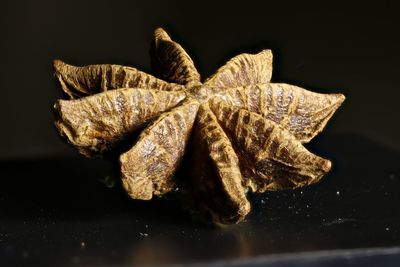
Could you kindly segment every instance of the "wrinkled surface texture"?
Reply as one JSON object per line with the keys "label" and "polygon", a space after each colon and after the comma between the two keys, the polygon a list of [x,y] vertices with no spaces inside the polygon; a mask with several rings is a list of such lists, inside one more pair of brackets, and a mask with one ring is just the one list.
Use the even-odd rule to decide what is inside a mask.
{"label": "wrinkled surface texture", "polygon": [[[185,204],[204,219],[214,223],[230,224],[239,222],[244,219],[251,209],[245,193],[249,191],[258,193],[270,190],[290,189],[315,183],[331,169],[331,162],[308,151],[303,145],[324,129],[327,122],[345,99],[342,94],[322,94],[311,92],[299,87],[282,83],[271,83],[272,69],[272,50],[264,50],[256,54],[241,54],[231,59],[203,83],[192,60],[182,47],[170,38],[163,29],[156,29],[150,51],[152,67],[157,77],[148,74],[131,67],[105,64],[76,67],[58,60],[54,61],[55,74],[70,100],[58,100],[55,105],[57,119],[55,124],[59,132],[84,155],[90,157],[118,155],[123,186],[132,199],[148,200],[172,191],[181,194]],[[181,163],[189,166],[181,179],[177,179],[175,174]],[[182,161],[186,153],[188,159]]]}

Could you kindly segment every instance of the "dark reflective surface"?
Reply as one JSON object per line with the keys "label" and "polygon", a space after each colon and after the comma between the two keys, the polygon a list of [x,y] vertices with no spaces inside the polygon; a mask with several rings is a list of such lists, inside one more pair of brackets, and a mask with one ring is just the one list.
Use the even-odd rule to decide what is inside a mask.
{"label": "dark reflective surface", "polygon": [[[141,265],[160,265],[245,259],[257,256],[284,253],[357,248],[400,246],[400,176],[399,153],[354,135],[321,136],[308,147],[313,151],[334,161],[334,170],[317,185],[293,191],[275,192],[251,196],[253,207],[252,213],[243,224],[227,227],[210,227],[193,222],[189,216],[181,211],[174,199],[162,199],[149,202],[130,201],[118,185],[110,188],[111,183],[104,178],[113,174],[112,165],[106,162],[81,158],[71,159],[51,159],[4,162],[0,163],[2,175],[0,191],[0,254],[1,266],[16,266],[25,264],[47,266],[136,264]],[[391,261],[399,263],[399,256],[392,256]]]}

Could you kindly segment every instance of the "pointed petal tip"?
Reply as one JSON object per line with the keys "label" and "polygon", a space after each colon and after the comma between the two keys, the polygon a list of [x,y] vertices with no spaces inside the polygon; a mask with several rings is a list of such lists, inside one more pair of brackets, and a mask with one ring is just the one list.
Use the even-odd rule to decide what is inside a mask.
{"label": "pointed petal tip", "polygon": [[170,36],[168,34],[162,27],[157,27],[159,28],[156,28],[154,32],[154,36],[156,39],[167,40],[171,40]]}
{"label": "pointed petal tip", "polygon": [[121,166],[126,163],[127,159],[126,160],[127,154],[127,152],[122,153],[119,157],[119,162],[120,166]]}
{"label": "pointed petal tip", "polygon": [[332,163],[331,161],[326,159],[320,158],[320,161],[317,168],[315,169],[319,170],[316,172],[320,173],[317,175],[309,181],[309,184],[314,184],[320,181],[324,176],[326,174],[332,169]]}
{"label": "pointed petal tip", "polygon": [[53,107],[53,111],[54,111],[57,118],[61,118],[64,112],[69,109],[71,102],[68,100],[61,99],[57,99],[54,104]]}
{"label": "pointed petal tip", "polygon": [[161,27],[157,27],[154,31],[156,33],[158,33],[163,34],[161,33],[166,33],[166,30],[165,32],[164,28]]}
{"label": "pointed petal tip", "polygon": [[237,210],[235,215],[233,216],[226,216],[228,217],[220,216],[211,216],[212,218],[213,224],[218,225],[223,227],[224,226],[230,225],[237,224],[243,221],[250,212],[251,210],[251,206],[250,202],[246,199],[247,200],[242,203],[240,203]]}
{"label": "pointed petal tip", "polygon": [[57,111],[60,109],[60,100],[56,100],[56,101],[53,106],[53,108],[56,112]]}
{"label": "pointed petal tip", "polygon": [[329,160],[325,160],[325,159],[320,163],[322,163],[321,166],[322,171],[325,173],[329,172],[331,170],[332,166],[332,162]]}
{"label": "pointed petal tip", "polygon": [[63,65],[64,65],[66,64],[62,61],[58,59],[54,59],[52,63],[53,63],[53,67],[56,73],[59,73]]}
{"label": "pointed petal tip", "polygon": [[242,203],[239,208],[238,214],[240,215],[243,220],[246,216],[251,210],[251,206],[249,201],[245,201],[247,202]]}
{"label": "pointed petal tip", "polygon": [[61,112],[62,107],[62,103],[61,101],[63,100],[59,99],[57,100],[56,101],[53,106],[53,111],[54,117],[55,117],[57,121],[61,119],[62,115],[62,110]]}
{"label": "pointed petal tip", "polygon": [[339,93],[335,94],[330,94],[330,98],[331,108],[336,111],[343,103],[346,99],[345,95],[341,94],[342,93]]}
{"label": "pointed petal tip", "polygon": [[[123,153],[119,158],[122,185],[129,197],[136,200],[151,200],[153,196],[152,191],[153,193],[152,183],[147,179],[141,179],[137,177],[132,177],[129,171],[130,166],[127,166],[129,159],[127,153]],[[132,182],[132,178],[134,179],[134,183]]]}
{"label": "pointed petal tip", "polygon": [[346,98],[344,94],[336,94],[338,99],[338,101],[341,105],[346,99]]}
{"label": "pointed petal tip", "polygon": [[[137,200],[151,200],[153,196],[153,195],[150,190],[151,190],[152,185],[147,181],[143,184],[142,182],[142,185],[137,185],[136,187],[141,189],[142,190],[140,190],[133,188],[132,187],[128,179],[129,178],[127,178],[123,176],[122,179],[122,183],[123,187],[130,198]],[[145,190],[141,188],[143,187]]]}
{"label": "pointed petal tip", "polygon": [[271,49],[264,49],[260,52],[263,53],[272,55],[273,54]]}

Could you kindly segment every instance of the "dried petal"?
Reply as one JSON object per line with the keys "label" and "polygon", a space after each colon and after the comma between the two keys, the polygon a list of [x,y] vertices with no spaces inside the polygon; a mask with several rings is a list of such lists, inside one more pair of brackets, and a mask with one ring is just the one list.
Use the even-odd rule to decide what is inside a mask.
{"label": "dried petal", "polygon": [[152,89],[168,91],[175,91],[184,89],[180,85],[168,83],[153,76],[135,69],[135,68],[118,65],[102,64],[104,65],[91,65],[80,67],[73,66],[65,63],[59,60],[55,60],[53,64],[54,65],[55,73],[65,93],[66,93],[72,98],[77,98],[113,89],[124,88],[131,88]]}
{"label": "dried petal", "polygon": [[220,101],[212,101],[210,105],[218,120],[230,139],[240,160],[240,165],[245,183],[253,192],[263,192],[267,190],[294,189],[294,188],[314,183],[320,180],[322,176],[330,170],[331,166],[331,162],[315,155],[306,150],[302,145],[291,133],[279,125],[257,114],[241,108],[229,106]]}
{"label": "dried petal", "polygon": [[242,179],[238,163],[238,159],[229,140],[218,123],[215,116],[211,111],[207,105],[202,105],[199,110],[194,131],[191,165],[192,187],[194,197],[198,206],[199,212],[214,222],[227,224],[236,223],[244,219],[244,218],[250,210],[250,206],[241,183]]}
{"label": "dried petal", "polygon": [[127,88],[128,89],[119,89],[105,92],[75,100],[61,100],[57,101],[54,108],[58,115],[59,119],[56,124],[60,134],[66,136],[71,143],[84,155],[89,156],[107,151],[129,134],[163,112],[175,106],[185,98],[185,93],[179,91],[175,92],[171,92],[152,90],[147,90]]}
{"label": "dried petal", "polygon": [[345,99],[344,95],[340,94],[321,94],[312,92],[299,87],[282,83],[270,83],[266,84],[260,84],[243,87],[233,88],[219,93],[218,97],[231,105],[242,107],[252,112],[256,112],[264,117],[273,121],[290,131],[299,140],[304,143],[308,142],[315,136],[322,131],[326,124]]}
{"label": "dried petal", "polygon": [[178,43],[174,42],[164,30],[159,28],[154,31],[154,37],[150,51],[152,67],[156,74],[163,79],[172,82],[184,85],[190,83],[200,84],[200,75],[194,65],[193,61],[183,48]]}
{"label": "dried petal", "polygon": [[261,83],[269,83],[272,75],[272,62],[273,58],[271,50],[267,49],[255,54],[241,54],[231,59],[212,76],[206,80],[205,85],[226,88],[231,88],[256,84]]}
{"label": "dried petal", "polygon": [[136,144],[128,151],[120,156],[121,171],[123,186],[131,197],[135,199],[150,200],[153,195],[160,195],[172,191],[175,187],[175,182],[173,175],[185,151],[185,149],[196,115],[199,105],[195,102],[190,102],[178,107],[169,112],[165,113],[156,121],[142,132]]}

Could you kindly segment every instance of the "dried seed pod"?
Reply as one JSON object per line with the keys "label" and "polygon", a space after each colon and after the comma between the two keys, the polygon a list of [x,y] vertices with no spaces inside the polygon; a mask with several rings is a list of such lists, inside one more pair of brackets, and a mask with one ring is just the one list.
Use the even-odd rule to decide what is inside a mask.
{"label": "dried seed pod", "polygon": [[206,80],[205,85],[226,88],[232,88],[251,85],[261,83],[269,83],[272,75],[272,62],[273,58],[271,50],[267,49],[255,54],[241,54],[231,59],[214,74],[210,78]]}
{"label": "dried seed pod", "polygon": [[178,43],[174,42],[164,30],[160,28],[155,30],[153,40],[150,51],[152,67],[156,74],[167,81],[184,85],[189,83],[196,84],[200,84],[200,75],[194,65],[193,61],[183,48]]}
{"label": "dried seed pod", "polygon": [[267,190],[272,190],[291,189],[302,186],[311,184],[319,181],[322,176],[330,170],[331,166],[331,162],[315,155],[311,153],[288,131],[281,126],[255,113],[242,109],[228,105],[220,101],[212,101],[210,105],[219,122],[231,140],[239,159],[241,170],[244,177],[244,184],[254,192],[263,192]]}
{"label": "dried seed pod", "polygon": [[146,128],[141,134],[136,144],[129,150],[120,156],[121,171],[123,186],[131,197],[135,199],[150,200],[153,195],[160,195],[172,191],[175,187],[175,182],[173,175],[185,151],[186,146],[196,115],[198,107],[198,102],[189,102],[173,109],[169,112],[165,113],[151,125]]}
{"label": "dried seed pod", "polygon": [[205,217],[213,222],[227,224],[236,223],[244,219],[250,210],[250,204],[246,198],[242,182],[238,159],[232,147],[231,143],[221,127],[218,123],[216,118],[207,105],[202,105],[199,110],[194,131],[191,164],[191,179],[193,194],[196,201],[199,212]]}
{"label": "dried seed pod", "polygon": [[130,88],[126,89],[119,89],[101,93],[75,100],[61,100],[57,101],[54,107],[59,118],[55,124],[61,135],[66,136],[71,143],[84,155],[89,157],[107,151],[134,131],[160,114],[175,106],[185,98],[185,94],[183,91],[171,92],[152,90],[133,89]]}
{"label": "dried seed pod", "polygon": [[308,142],[315,136],[322,131],[326,124],[346,98],[341,94],[321,94],[312,92],[296,86],[282,83],[267,83],[235,88],[219,92],[219,98],[232,105],[238,106],[259,114],[266,118],[275,122],[288,130],[299,140],[304,143]]}
{"label": "dried seed pod", "polygon": [[[331,167],[330,161],[319,157],[306,150],[301,143],[307,142],[322,130],[329,119],[346,98],[340,94],[317,94],[293,85],[270,83],[272,68],[272,53],[268,49],[254,55],[244,54],[234,57],[222,67],[203,85],[193,62],[180,45],[173,41],[163,29],[156,29],[151,49],[152,65],[159,76],[174,83],[164,81],[130,67],[114,65],[93,65],[75,68],[60,61],[54,61],[55,72],[63,89],[71,98],[88,96],[77,100],[58,101],[54,107],[59,116],[56,125],[61,135],[65,135],[72,144],[85,156],[97,155],[115,148],[108,156],[114,156],[124,150],[123,154],[119,156],[122,180],[125,189],[132,198],[146,200],[173,191],[184,196],[186,205],[191,206],[212,223],[232,224],[243,220],[251,209],[245,193],[249,189],[257,193],[269,190],[289,189],[317,182]],[[176,182],[174,175],[189,143],[189,153],[190,176]],[[132,147],[130,143],[136,136],[133,132],[149,124]],[[192,129],[194,134],[189,142]],[[177,185],[183,190],[175,190]]]}
{"label": "dried seed pod", "polygon": [[174,91],[181,90],[184,88],[179,85],[166,82],[146,73],[140,71],[134,68],[118,65],[105,64],[101,65],[93,65],[78,67],[67,64],[59,60],[54,60],[53,64],[55,71],[55,73],[65,93],[66,93],[72,98],[76,98],[110,90],[112,89],[125,88],[131,88],[152,89],[168,91]]}

